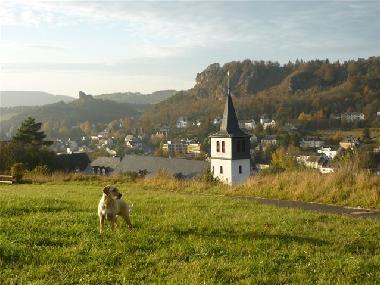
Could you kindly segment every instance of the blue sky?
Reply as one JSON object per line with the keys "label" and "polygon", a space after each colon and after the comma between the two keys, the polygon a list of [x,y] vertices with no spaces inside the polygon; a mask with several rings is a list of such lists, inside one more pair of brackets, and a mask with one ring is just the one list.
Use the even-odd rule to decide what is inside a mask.
{"label": "blue sky", "polygon": [[231,1],[227,2],[213,1],[208,2],[192,1],[171,2],[89,1],[60,1],[4,0],[0,5],[1,39],[0,43],[1,81],[1,90],[38,90],[74,96],[81,90],[93,94],[127,91],[149,92],[164,89],[187,89],[193,87],[196,74],[213,62],[224,63],[235,60],[270,60],[282,63],[299,59],[317,59],[343,60],[380,55],[380,1],[251,1],[245,2]]}

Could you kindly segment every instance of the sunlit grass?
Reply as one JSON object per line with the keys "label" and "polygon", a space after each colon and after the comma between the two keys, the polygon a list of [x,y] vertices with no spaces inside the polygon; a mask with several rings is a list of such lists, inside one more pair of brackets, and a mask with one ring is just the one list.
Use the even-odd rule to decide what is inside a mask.
{"label": "sunlit grass", "polygon": [[135,228],[131,233],[122,222],[113,234],[108,224],[103,239],[99,237],[96,209],[102,186],[101,182],[89,184],[69,182],[58,186],[53,184],[0,186],[0,284],[25,284],[29,282],[35,284],[135,284],[139,283],[206,284],[222,283],[227,284],[238,282],[245,284],[316,284],[377,284],[380,280],[380,224],[375,221],[277,208],[215,195],[206,196],[161,192],[174,189],[179,185],[153,186],[147,182],[119,184],[119,188],[129,202],[135,204],[131,218]]}

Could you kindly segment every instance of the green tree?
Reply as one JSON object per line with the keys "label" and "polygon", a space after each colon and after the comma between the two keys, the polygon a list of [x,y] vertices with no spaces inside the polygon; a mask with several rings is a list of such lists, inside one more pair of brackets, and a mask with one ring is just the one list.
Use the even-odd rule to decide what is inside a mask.
{"label": "green tree", "polygon": [[281,169],[293,169],[298,168],[298,165],[295,157],[298,150],[294,147],[291,146],[287,148],[287,149],[283,147],[278,148],[272,155],[272,163],[273,167]]}
{"label": "green tree", "polygon": [[13,138],[13,141],[17,143],[39,147],[50,145],[52,144],[52,142],[43,140],[47,137],[43,131],[40,131],[42,125],[43,124],[39,122],[37,123],[34,118],[30,117],[27,118],[27,119],[23,121],[20,127],[17,131],[17,132]]}

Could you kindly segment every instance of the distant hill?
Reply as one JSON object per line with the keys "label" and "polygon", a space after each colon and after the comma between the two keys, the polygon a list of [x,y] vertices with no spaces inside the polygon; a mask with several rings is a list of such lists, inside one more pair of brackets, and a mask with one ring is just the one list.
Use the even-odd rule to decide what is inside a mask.
{"label": "distant hill", "polygon": [[155,104],[160,102],[174,95],[177,92],[174,90],[163,90],[161,91],[157,91],[150,94],[144,94],[137,92],[131,92],[104,94],[94,96],[95,99],[105,99],[114,101],[122,103],[139,104]]}
{"label": "distant hill", "polygon": [[38,106],[55,103],[60,101],[69,102],[74,100],[75,98],[69,96],[61,95],[54,95],[46,92],[38,91],[0,91],[0,107],[4,107],[27,106]]}
{"label": "distant hill", "polygon": [[133,105],[125,103],[120,103],[109,100],[96,100],[93,96],[80,92],[79,99],[66,103],[62,102],[41,106],[30,107],[20,111],[18,114],[11,116],[9,120],[0,121],[0,136],[4,138],[9,131],[12,133],[18,128],[23,120],[29,116],[36,118],[37,121],[45,123],[45,127],[49,130],[48,133],[53,136],[55,131],[70,134],[75,132],[71,131],[78,127],[81,123],[88,122],[92,125],[108,123],[115,120],[123,119],[126,117],[135,117],[139,115],[139,112]]}
{"label": "distant hill", "polygon": [[222,66],[217,63],[211,64],[204,70],[196,75],[196,83],[194,87],[186,91],[177,92],[174,96],[153,106],[144,113],[141,120],[145,129],[154,128],[161,125],[167,125],[174,126],[178,116],[186,117],[190,120],[200,120],[205,123],[222,114],[227,88],[227,72],[230,72],[230,87],[239,119],[259,119],[261,115],[265,114],[281,123],[292,122],[314,122],[315,127],[329,127],[331,115],[347,112],[363,112],[367,120],[365,124],[376,127],[380,125],[380,117],[375,116],[380,109],[380,57],[371,57],[367,59],[352,60],[343,62],[331,62],[327,60],[297,61],[281,65],[275,62],[253,61],[249,60],[228,62]]}

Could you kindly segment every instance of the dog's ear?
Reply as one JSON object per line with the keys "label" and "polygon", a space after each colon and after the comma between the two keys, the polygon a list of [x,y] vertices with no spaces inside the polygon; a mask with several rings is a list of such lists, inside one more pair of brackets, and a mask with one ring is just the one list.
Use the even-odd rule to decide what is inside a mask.
{"label": "dog's ear", "polygon": [[110,187],[109,185],[103,188],[103,193],[108,196],[109,195]]}

